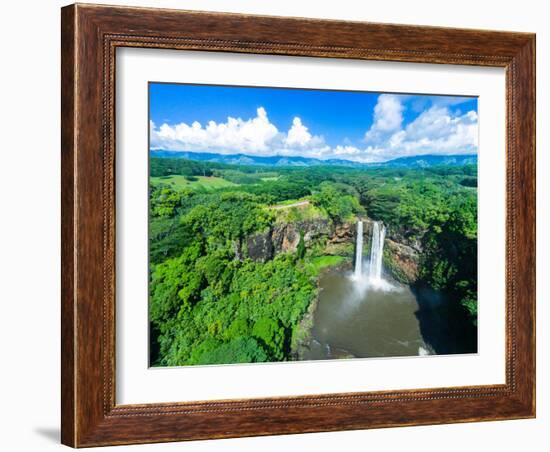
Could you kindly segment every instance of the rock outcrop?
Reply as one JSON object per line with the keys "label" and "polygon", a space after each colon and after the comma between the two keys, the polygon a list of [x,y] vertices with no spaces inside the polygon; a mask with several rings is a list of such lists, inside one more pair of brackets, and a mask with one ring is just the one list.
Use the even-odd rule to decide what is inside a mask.
{"label": "rock outcrop", "polygon": [[246,246],[248,257],[255,261],[260,262],[265,262],[273,258],[274,254],[274,250],[273,243],[271,239],[271,230],[268,230],[267,232],[254,235],[247,238],[246,242]]}
{"label": "rock outcrop", "polygon": [[351,242],[355,242],[356,229],[356,225],[348,223],[343,223],[335,226],[329,239],[329,243],[334,244],[338,244]]}
{"label": "rock outcrop", "polygon": [[389,227],[387,233],[387,238],[395,242],[409,247],[413,249],[418,253],[422,253],[422,249],[421,238],[409,232],[393,227]]}
{"label": "rock outcrop", "polygon": [[384,264],[386,271],[390,272],[394,278],[404,283],[411,284],[417,281],[419,269],[419,254],[416,249],[408,245],[403,244],[387,238],[385,242],[384,257]]}
{"label": "rock outcrop", "polygon": [[250,236],[246,240],[247,255],[253,260],[261,262],[265,262],[280,253],[295,252],[298,246],[301,233],[303,235],[306,246],[319,239],[331,237],[333,232],[330,222],[326,219],[317,219],[313,220],[294,223],[284,223],[276,224],[270,229],[264,232]]}

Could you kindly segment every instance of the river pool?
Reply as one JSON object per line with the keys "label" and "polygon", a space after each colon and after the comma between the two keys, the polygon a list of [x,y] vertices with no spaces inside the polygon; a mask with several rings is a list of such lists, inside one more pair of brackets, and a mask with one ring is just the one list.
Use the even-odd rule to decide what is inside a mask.
{"label": "river pool", "polygon": [[314,315],[314,321],[309,346],[304,353],[302,359],[310,360],[357,357],[359,358],[426,355],[434,352],[423,339],[418,318],[416,314],[419,310],[417,298],[410,288],[395,281],[386,279],[383,288],[374,288],[359,284],[354,279],[350,272],[335,271],[321,275],[318,305]]}

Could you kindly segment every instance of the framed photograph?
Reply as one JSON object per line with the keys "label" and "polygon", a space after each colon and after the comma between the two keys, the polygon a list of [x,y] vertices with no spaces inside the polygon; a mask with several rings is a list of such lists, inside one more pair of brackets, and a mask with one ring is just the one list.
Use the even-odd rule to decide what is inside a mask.
{"label": "framed photograph", "polygon": [[78,447],[524,418],[535,417],[535,38],[533,34],[75,4],[62,8],[62,443]]}

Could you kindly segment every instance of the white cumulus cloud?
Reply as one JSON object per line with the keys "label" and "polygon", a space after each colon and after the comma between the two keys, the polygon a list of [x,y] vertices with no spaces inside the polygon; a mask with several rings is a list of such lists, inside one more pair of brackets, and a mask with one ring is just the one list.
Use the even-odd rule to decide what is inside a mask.
{"label": "white cumulus cloud", "polygon": [[[452,105],[452,103],[436,103],[429,108],[421,112],[417,117],[404,127],[402,127],[402,112],[404,108],[397,96],[392,96],[392,106],[388,108],[388,100],[381,95],[375,108],[374,121],[372,126],[365,135],[367,146],[361,156],[364,161],[381,161],[405,156],[435,154],[468,154],[477,152],[478,144],[478,117],[476,112],[472,110],[466,113],[452,112],[447,105]],[[382,112],[389,112],[386,116],[394,120],[378,121],[385,114]],[[378,124],[393,124],[393,128],[387,127],[384,131]],[[396,106],[395,102],[399,103],[401,107]],[[395,112],[399,112],[399,120]]]}
{"label": "white cumulus cloud", "polygon": [[204,127],[196,121],[191,124],[181,123],[172,126],[165,123],[158,128],[152,122],[150,137],[152,148],[171,150],[207,150],[218,151],[239,150],[239,152],[249,152],[264,153],[270,151],[269,143],[277,138],[279,132],[274,124],[270,123],[266,110],[262,107],[258,107],[256,117],[246,120],[239,118],[228,117],[226,122],[220,124],[210,120]]}
{"label": "white cumulus cloud", "polygon": [[377,103],[374,109],[373,122],[371,128],[366,132],[365,137],[366,140],[378,140],[390,133],[400,128],[403,120],[402,111],[403,113],[404,108],[398,96],[390,94],[383,94],[378,97]]}
{"label": "white cumulus cloud", "polygon": [[312,136],[307,127],[303,125],[301,119],[298,117],[294,117],[292,125],[285,139],[285,143],[289,146],[296,146],[294,145],[302,146],[306,145],[312,140]]}
{"label": "white cumulus cloud", "polygon": [[[313,134],[300,117],[294,117],[288,130],[282,132],[270,120],[264,107],[258,107],[255,116],[247,119],[228,117],[225,122],[210,121],[204,125],[197,121],[188,124],[183,122],[175,125],[164,123],[160,125],[150,122],[150,148],[179,151],[214,152],[224,154],[234,154],[298,156],[326,159],[333,158],[365,162],[383,161],[405,156],[432,154],[465,154],[478,152],[478,117],[475,111],[462,112],[451,110],[454,103],[428,100],[429,104],[409,124],[404,124],[405,103],[411,96],[382,94],[378,98],[372,114],[372,124],[364,135],[364,143],[353,143],[346,139],[332,146],[328,145],[323,136]],[[412,103],[406,103],[409,109],[415,103],[414,98]]]}
{"label": "white cumulus cloud", "polygon": [[224,122],[209,121],[205,126],[196,121],[191,124],[181,123],[174,125],[164,124],[157,126],[154,122],[150,121],[150,145],[152,149],[156,149],[188,151],[206,151],[226,154],[237,153],[248,153],[254,155],[296,155],[316,157],[321,157],[330,150],[322,136],[312,135],[299,117],[295,117],[290,128],[286,133],[279,131],[275,125],[269,120],[267,112],[263,107],[259,107],[256,112],[256,116],[246,120],[230,117]]}

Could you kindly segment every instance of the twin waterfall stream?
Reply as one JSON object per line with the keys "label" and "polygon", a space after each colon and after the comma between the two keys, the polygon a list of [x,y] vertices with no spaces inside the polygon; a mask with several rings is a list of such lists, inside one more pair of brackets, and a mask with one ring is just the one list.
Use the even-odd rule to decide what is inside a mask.
{"label": "twin waterfall stream", "polygon": [[310,340],[301,358],[305,360],[320,360],[340,358],[359,358],[426,355],[432,352],[423,340],[417,315],[419,308],[417,298],[409,286],[399,283],[383,271],[383,257],[386,229],[382,222],[373,222],[371,228],[370,256],[363,257],[364,221],[358,220],[357,225],[356,244],[354,268],[351,272],[343,268],[336,268],[321,274],[319,281],[319,294],[318,301],[314,314]]}
{"label": "twin waterfall stream", "polygon": [[364,285],[365,283],[375,287],[382,287],[387,286],[382,278],[383,253],[386,229],[384,225],[379,222],[373,222],[370,259],[368,271],[368,280],[363,269],[363,221],[359,220],[357,224],[356,249],[355,260],[355,268],[353,277],[354,281]]}
{"label": "twin waterfall stream", "polygon": [[355,269],[354,276],[357,281],[363,276],[362,263],[363,239],[363,221],[359,220],[357,224],[356,246],[355,261]]}

